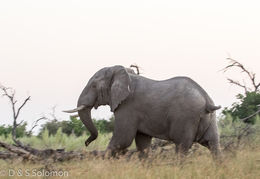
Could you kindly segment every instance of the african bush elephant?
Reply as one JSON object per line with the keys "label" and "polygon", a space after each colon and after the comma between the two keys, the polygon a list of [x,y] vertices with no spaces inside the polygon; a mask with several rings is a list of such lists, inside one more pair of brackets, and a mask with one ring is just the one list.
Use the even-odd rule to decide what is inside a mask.
{"label": "african bush elephant", "polygon": [[112,138],[108,146],[106,151],[113,155],[118,152],[123,150],[130,146],[134,138],[138,150],[143,151],[150,146],[152,137],[172,141],[176,144],[176,151],[186,153],[191,147],[194,142],[197,142],[204,146],[208,147],[214,156],[220,155],[218,129],[216,121],[216,116],[214,111],[220,108],[220,106],[215,106],[213,102],[206,92],[195,82],[191,79],[187,77],[177,77],[161,81],[152,80],[136,74],[129,69],[122,66],[112,66],[103,68],[94,74],[82,92],[78,100],[78,104],[76,109],[65,111],[70,113],[77,112],[81,120],[92,135],[84,142],[87,147],[91,142],[97,138],[98,132],[92,121],[90,112],[93,107],[96,108],[101,105],[109,105],[115,116],[115,124]]}

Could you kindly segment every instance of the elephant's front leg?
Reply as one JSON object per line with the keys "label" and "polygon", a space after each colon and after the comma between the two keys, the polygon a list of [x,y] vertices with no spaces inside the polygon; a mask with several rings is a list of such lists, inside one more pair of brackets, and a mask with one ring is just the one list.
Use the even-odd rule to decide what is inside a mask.
{"label": "elephant's front leg", "polygon": [[131,145],[136,135],[137,129],[137,124],[134,119],[129,119],[131,118],[127,117],[128,115],[121,116],[119,115],[120,116],[115,116],[115,123],[113,135],[111,140],[108,146],[106,152],[106,156],[109,158],[111,156],[115,157],[116,154],[120,152],[122,152],[128,147]]}

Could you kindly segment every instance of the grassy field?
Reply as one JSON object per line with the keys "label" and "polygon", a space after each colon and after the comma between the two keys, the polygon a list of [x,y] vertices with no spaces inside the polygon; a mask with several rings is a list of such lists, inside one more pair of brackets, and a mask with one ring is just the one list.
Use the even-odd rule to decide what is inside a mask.
{"label": "grassy field", "polygon": [[70,175],[79,178],[85,178],[81,176],[85,176],[87,178],[108,178],[106,179],[115,178],[228,178],[226,179],[235,178],[259,178],[260,174],[260,161],[256,159],[260,159],[260,151],[259,149],[255,151],[248,151],[246,150],[237,152],[236,156],[225,156],[223,163],[219,164],[213,162],[210,155],[206,152],[202,155],[195,154],[190,156],[184,161],[180,165],[180,162],[174,156],[169,156],[166,158],[158,158],[141,162],[137,159],[128,162],[124,159],[111,161],[95,160],[85,160],[79,163],[75,162],[68,163],[59,166],[66,170],[70,171]]}
{"label": "grassy field", "polygon": [[[159,151],[150,152],[148,159],[141,161],[138,158],[136,154],[129,160],[124,157],[118,159],[108,160],[104,160],[100,158],[87,157],[86,159],[79,161],[73,161],[61,163],[35,163],[23,163],[18,160],[10,162],[2,161],[0,159],[0,178],[7,178],[11,174],[10,178],[20,178],[29,177],[33,178],[36,176],[48,178],[46,175],[55,175],[51,178],[61,178],[60,176],[67,178],[98,178],[102,179],[121,178],[200,178],[225,178],[229,179],[238,178],[260,178],[260,146],[258,145],[248,147],[244,146],[239,150],[231,152],[227,152],[223,153],[223,160],[221,163],[213,161],[209,152],[206,148],[200,147],[194,152],[190,153],[185,160],[178,160],[175,154],[174,150],[159,155]],[[30,143],[33,147],[46,148],[50,147],[57,148],[67,148],[70,150],[85,150],[84,143],[86,136],[79,137],[71,136],[65,136],[61,132],[54,136],[46,136],[41,139],[34,137],[20,139],[24,142]],[[88,150],[94,150],[92,149],[104,150],[111,136],[111,133],[106,135],[100,135],[97,140],[90,145]],[[0,138],[3,140],[11,142],[9,138]]]}
{"label": "grassy field", "polygon": [[[176,159],[174,155],[164,158],[157,157],[148,159],[144,161],[141,161],[134,156],[129,162],[124,158],[113,160],[106,160],[89,158],[81,161],[72,161],[63,163],[49,164],[47,168],[42,164],[24,164],[19,162],[9,163],[1,161],[1,169],[11,169],[17,172],[21,170],[24,177],[26,170],[30,172],[29,176],[34,177],[34,171],[41,171],[36,175],[40,176],[43,175],[43,171],[49,170],[50,171],[63,171],[62,175],[68,178],[98,178],[103,179],[120,178],[225,178],[229,179],[238,178],[243,178],[248,179],[253,178],[257,179],[260,175],[260,148],[252,150],[253,149],[238,151],[234,155],[228,154],[223,154],[225,155],[222,163],[217,163],[212,160],[210,154],[206,152],[202,154],[196,153],[189,156],[182,162]],[[12,178],[22,178],[16,174],[16,177],[9,177]],[[55,178],[60,178],[57,174]]]}

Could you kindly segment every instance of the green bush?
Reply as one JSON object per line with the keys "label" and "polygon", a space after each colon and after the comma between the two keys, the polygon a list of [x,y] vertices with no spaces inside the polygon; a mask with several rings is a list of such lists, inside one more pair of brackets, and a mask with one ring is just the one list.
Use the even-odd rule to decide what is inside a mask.
{"label": "green bush", "polygon": [[[240,94],[237,95],[237,100],[238,98],[239,102],[233,103],[231,107],[230,108],[226,108],[221,112],[225,115],[229,114],[232,116],[233,120],[235,120],[239,118],[242,119],[247,117],[251,115],[257,111],[258,109],[257,105],[259,105],[260,103],[260,93],[258,92],[248,92],[244,95]],[[256,117],[254,117],[247,121],[253,124],[255,123]]]}
{"label": "green bush", "polygon": [[234,119],[231,114],[227,113],[227,114],[223,116],[219,119],[218,126],[219,124],[220,138],[221,146],[225,149],[229,149],[233,148],[237,149],[244,146],[248,146],[248,145],[252,147],[260,144],[260,118],[258,115],[255,117],[254,124],[249,123],[245,123],[239,119]]}
{"label": "green bush", "polygon": [[97,128],[97,130],[101,133],[108,133],[113,132],[114,124],[115,119],[113,115],[109,120],[103,120],[105,119],[99,120],[94,120],[94,124]]}
{"label": "green bush", "polygon": [[3,135],[6,137],[10,134],[12,133],[12,127],[11,126],[7,126],[3,125],[1,126],[0,127],[0,136],[4,136]]}
{"label": "green bush", "polygon": [[[29,134],[26,131],[26,129],[27,123],[25,122],[23,123],[16,128],[16,137],[19,138],[23,137]],[[6,137],[11,134],[12,134],[12,128],[14,128],[10,125],[6,126],[5,125],[1,125],[0,128],[0,136],[4,135]]]}
{"label": "green bush", "polygon": [[[62,131],[62,132],[68,135],[75,134],[73,135],[79,136],[83,135],[83,133],[89,134],[88,130],[87,129],[82,122],[82,121],[75,117],[70,117],[70,120],[68,121],[61,121],[53,120],[42,125],[40,131],[39,136],[41,136],[45,129],[48,129],[50,135],[55,135],[57,132],[60,127]],[[100,134],[101,133],[111,133],[113,130],[114,122],[114,118],[113,116],[108,120],[103,120],[105,119],[99,120],[97,120],[93,119],[93,122]]]}

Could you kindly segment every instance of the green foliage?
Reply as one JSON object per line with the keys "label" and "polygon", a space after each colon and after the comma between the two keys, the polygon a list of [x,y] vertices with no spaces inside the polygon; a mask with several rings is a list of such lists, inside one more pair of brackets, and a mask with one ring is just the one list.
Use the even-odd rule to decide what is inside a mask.
{"label": "green foliage", "polygon": [[4,135],[6,137],[10,134],[12,133],[12,126],[7,126],[4,125],[0,126],[0,135],[3,136]]}
{"label": "green foliage", "polygon": [[19,125],[16,129],[16,137],[19,138],[23,137],[27,135],[26,128],[27,124],[25,121],[23,124]]}
{"label": "green foliage", "polygon": [[70,121],[67,123],[68,125],[63,127],[63,132],[69,135],[73,134],[72,133],[76,135],[76,136],[80,136],[85,132],[87,132],[86,128],[82,122],[78,119],[75,117],[70,117]]}
{"label": "green foliage", "polygon": [[114,121],[115,119],[113,115],[109,120],[109,121],[103,119],[101,120],[94,120],[94,123],[97,128],[97,130],[101,133],[109,133],[113,131],[114,125]]}
{"label": "green foliage", "polygon": [[220,133],[220,139],[221,145],[224,149],[231,148],[238,148],[244,145],[251,146],[256,146],[260,144],[260,136],[259,138],[260,132],[260,118],[258,114],[255,118],[255,124],[245,123],[243,121],[239,120],[234,120],[234,119],[231,114],[227,113],[226,115],[221,117],[218,122],[219,129]]}
{"label": "green foliage", "polygon": [[218,123],[219,127],[219,129],[221,136],[229,136],[233,135],[236,136],[238,135],[238,131],[237,128],[244,128],[247,124],[243,122],[240,120],[233,120],[232,116],[229,114],[227,114],[227,115],[220,119]]}
{"label": "green foliage", "polygon": [[45,128],[42,134],[42,140],[44,145],[47,146],[49,145],[49,130],[46,128]]}
{"label": "green foliage", "polygon": [[[23,137],[27,135],[28,135],[26,131],[26,129],[27,123],[26,122],[20,125],[16,128],[16,137],[19,138]],[[12,128],[13,128],[11,125],[5,126],[6,125],[1,125],[0,128],[0,136],[4,135],[6,138],[9,134],[10,136],[12,132]]]}
{"label": "green foliage", "polygon": [[56,138],[57,143],[58,143],[63,146],[65,143],[65,139],[66,135],[62,132],[62,128],[59,128],[55,136]]}
{"label": "green foliage", "polygon": [[42,125],[41,128],[39,135],[40,137],[46,128],[47,129],[50,135],[55,135],[60,127],[65,126],[66,126],[67,121],[61,121],[54,120],[50,121]]}
{"label": "green foliage", "polygon": [[3,135],[0,135],[0,141],[3,141],[9,144],[13,144],[13,141],[11,133],[10,132],[7,136]]}
{"label": "green foliage", "polygon": [[[66,137],[67,135],[62,132],[62,128],[60,128],[58,129],[56,134],[54,135],[50,135],[50,134],[47,128],[45,128],[40,139],[39,137],[38,140],[42,140],[42,143],[40,144],[44,145],[40,147],[47,148],[53,148],[51,147],[58,148],[63,148],[65,145],[66,141]],[[33,144],[29,141],[26,142],[30,142],[28,143]]]}
{"label": "green foliage", "polygon": [[[44,124],[41,129],[39,135],[40,137],[46,128],[49,132],[49,135],[55,135],[57,132],[60,127],[62,131],[62,132],[68,135],[72,135],[72,134],[78,137],[84,134],[84,133],[89,134],[88,130],[87,129],[82,122],[78,118],[74,117],[70,117],[70,120],[68,121],[61,121],[53,120]],[[93,122],[100,134],[101,133],[109,133],[113,131],[114,123],[114,118],[113,116],[108,120],[103,120],[105,119],[99,120],[95,120],[94,118]]]}
{"label": "green foliage", "polygon": [[[249,116],[254,113],[258,110],[257,105],[259,105],[260,103],[260,93],[258,92],[248,92],[244,95],[240,94],[237,95],[237,100],[238,98],[239,102],[233,103],[231,107],[230,108],[226,108],[221,112],[225,115],[230,114],[235,121],[238,118],[242,119]],[[248,121],[251,123],[255,123],[256,117],[254,117]]]}

